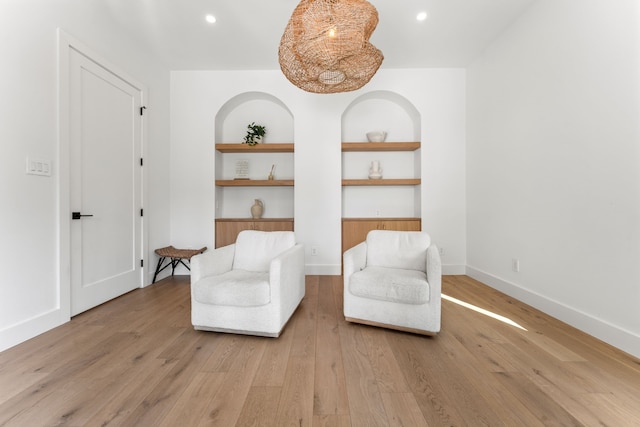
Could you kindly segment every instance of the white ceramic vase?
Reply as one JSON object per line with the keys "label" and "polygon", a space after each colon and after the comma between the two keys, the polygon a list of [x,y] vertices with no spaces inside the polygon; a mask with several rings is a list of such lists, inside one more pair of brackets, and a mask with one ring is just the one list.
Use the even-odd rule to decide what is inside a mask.
{"label": "white ceramic vase", "polygon": [[382,169],[381,169],[379,161],[375,160],[377,161],[372,161],[371,166],[369,170],[369,179],[381,179],[382,177]]}

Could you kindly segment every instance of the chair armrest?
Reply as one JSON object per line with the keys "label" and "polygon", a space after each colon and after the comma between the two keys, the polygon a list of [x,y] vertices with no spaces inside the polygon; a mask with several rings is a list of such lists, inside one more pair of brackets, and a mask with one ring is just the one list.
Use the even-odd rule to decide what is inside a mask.
{"label": "chair armrest", "polygon": [[440,299],[441,291],[442,271],[441,260],[439,250],[435,244],[431,244],[427,249],[426,264],[426,269],[427,281],[431,287],[430,291],[433,298],[431,299]]}
{"label": "chair armrest", "polygon": [[304,274],[305,262],[304,245],[299,243],[280,254],[271,261],[269,272],[272,285],[283,282],[287,283],[292,282],[299,281],[301,277],[304,282]]}
{"label": "chair armrest", "polygon": [[297,244],[281,253],[270,262],[269,277],[271,289],[271,300],[280,302],[280,314],[285,317],[287,313],[291,313],[305,295],[305,256],[303,244]]}
{"label": "chair armrest", "polygon": [[347,288],[348,280],[352,274],[365,268],[366,266],[367,245],[365,241],[347,250],[343,255],[343,273],[345,288]]}
{"label": "chair armrest", "polygon": [[228,271],[232,268],[235,251],[235,243],[227,246],[221,247],[192,257],[190,262],[191,266],[191,282],[194,283],[204,277],[221,274]]}

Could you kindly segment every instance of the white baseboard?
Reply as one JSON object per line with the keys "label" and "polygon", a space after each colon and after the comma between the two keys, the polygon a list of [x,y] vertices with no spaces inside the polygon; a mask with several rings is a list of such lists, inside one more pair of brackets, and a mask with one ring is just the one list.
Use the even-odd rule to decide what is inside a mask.
{"label": "white baseboard", "polygon": [[453,265],[443,264],[442,267],[442,274],[445,275],[465,275],[466,273],[466,266],[464,265]]}
{"label": "white baseboard", "polygon": [[[305,267],[305,275],[341,275],[341,265],[334,265],[330,264],[326,265],[314,264],[307,264]],[[442,275],[466,275],[466,266],[462,265],[442,265]]]}
{"label": "white baseboard", "polygon": [[55,309],[50,311],[25,320],[17,324],[11,325],[0,331],[0,352],[26,341],[65,323],[69,321],[70,317],[65,317],[60,309]]}
{"label": "white baseboard", "polygon": [[466,270],[467,275],[485,284],[533,307],[613,346],[636,357],[640,357],[640,336],[617,326],[539,294],[467,265]]}
{"label": "white baseboard", "polygon": [[305,269],[305,274],[308,275],[341,275],[341,265],[327,264],[306,264]]}

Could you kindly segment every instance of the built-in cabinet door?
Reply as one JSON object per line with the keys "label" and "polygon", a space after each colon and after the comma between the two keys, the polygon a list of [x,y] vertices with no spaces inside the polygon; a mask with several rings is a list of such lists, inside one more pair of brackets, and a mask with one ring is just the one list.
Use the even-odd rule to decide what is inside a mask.
{"label": "built-in cabinet door", "polygon": [[342,253],[354,246],[364,241],[368,232],[371,230],[380,229],[381,225],[379,220],[367,220],[343,219],[342,224]]}
{"label": "built-in cabinet door", "polygon": [[279,220],[275,221],[259,221],[254,223],[255,230],[268,231],[293,231],[293,221],[283,220]]}
{"label": "built-in cabinet door", "polygon": [[247,230],[274,231],[293,231],[294,224],[293,219],[217,219],[215,222],[215,247],[217,248],[231,244],[235,242],[240,231]]}
{"label": "built-in cabinet door", "polygon": [[215,247],[217,248],[234,243],[239,232],[246,229],[251,229],[252,222],[244,221],[238,221],[216,220],[215,223]]}
{"label": "built-in cabinet door", "polygon": [[408,231],[421,231],[421,221],[418,217],[414,219],[395,219],[385,220],[382,225],[383,225],[383,229],[387,230]]}
{"label": "built-in cabinet door", "polygon": [[421,231],[421,222],[420,218],[398,218],[372,219],[351,218],[342,220],[342,253],[365,240],[368,232],[372,230],[386,230],[409,231]]}

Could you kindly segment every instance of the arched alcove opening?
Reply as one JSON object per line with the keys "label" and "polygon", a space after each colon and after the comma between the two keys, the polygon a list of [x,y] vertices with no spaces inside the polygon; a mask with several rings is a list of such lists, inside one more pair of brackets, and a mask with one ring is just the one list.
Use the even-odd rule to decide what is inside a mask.
{"label": "arched alcove opening", "polygon": [[[294,199],[293,183],[294,175],[293,136],[294,132],[293,113],[278,97],[262,92],[246,92],[234,96],[222,105],[215,117],[215,167],[216,187],[215,198],[216,220],[216,246],[218,246],[222,235],[234,242],[236,234],[242,229],[283,229],[293,229]],[[247,125],[253,123],[266,127],[266,133],[263,142],[255,146],[249,146],[242,143],[247,132]],[[262,218],[252,218],[250,209],[257,198],[264,206]]]}
{"label": "arched alcove opening", "polygon": [[374,91],[362,95],[349,104],[342,115],[342,141],[366,141],[366,133],[373,130],[379,130],[387,132],[387,140],[398,141],[420,141],[421,129],[421,115],[415,106],[403,96],[391,91]]}
{"label": "arched alcove opening", "polygon": [[215,119],[215,135],[216,143],[237,143],[242,141],[247,129],[247,125],[253,122],[267,127],[266,141],[277,142],[293,142],[293,115],[289,108],[278,98],[270,94],[262,92],[246,92],[237,95],[226,102],[217,113]]}
{"label": "arched alcove opening", "polygon": [[[411,102],[399,94],[389,91],[373,91],[360,96],[348,105],[341,117],[341,130],[343,145],[342,166],[343,189],[342,194],[343,244],[349,235],[356,236],[355,240],[363,239],[369,229],[387,229],[410,230],[420,229],[421,215],[421,114]],[[366,134],[371,131],[383,131],[387,133],[385,144],[368,143]],[[382,169],[380,173],[372,174],[371,169],[373,162]]]}

